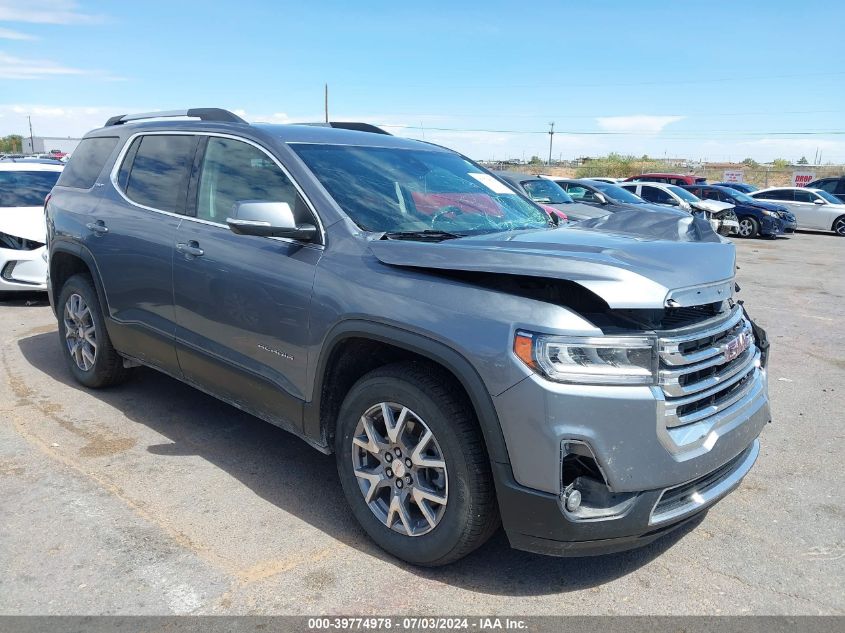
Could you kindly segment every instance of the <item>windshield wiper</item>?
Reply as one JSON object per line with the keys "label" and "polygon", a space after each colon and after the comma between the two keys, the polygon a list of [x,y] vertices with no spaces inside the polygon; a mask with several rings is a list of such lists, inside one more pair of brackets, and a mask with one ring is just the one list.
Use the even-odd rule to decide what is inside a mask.
{"label": "windshield wiper", "polygon": [[465,237],[465,234],[455,233],[437,230],[417,230],[415,231],[396,231],[386,232],[378,239],[407,240],[436,241],[442,241],[450,239],[455,239]]}

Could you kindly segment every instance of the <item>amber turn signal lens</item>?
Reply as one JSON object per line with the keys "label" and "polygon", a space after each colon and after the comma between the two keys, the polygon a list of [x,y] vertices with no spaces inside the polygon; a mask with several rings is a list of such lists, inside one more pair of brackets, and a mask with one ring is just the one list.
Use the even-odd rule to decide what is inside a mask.
{"label": "amber turn signal lens", "polygon": [[517,333],[514,339],[514,343],[513,347],[515,355],[529,367],[535,367],[535,363],[533,355],[533,337],[521,333]]}

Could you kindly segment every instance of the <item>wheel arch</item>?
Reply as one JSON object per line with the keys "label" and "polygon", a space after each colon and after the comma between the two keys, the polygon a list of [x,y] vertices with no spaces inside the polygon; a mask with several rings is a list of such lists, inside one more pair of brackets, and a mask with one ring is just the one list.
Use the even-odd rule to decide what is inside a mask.
{"label": "wheel arch", "polygon": [[99,271],[92,254],[84,246],[77,244],[60,242],[51,246],[48,268],[48,282],[49,292],[54,313],[58,313],[57,302],[62,288],[67,279],[76,274],[88,274],[92,279],[104,317],[108,327],[108,305]]}
{"label": "wheel arch", "polygon": [[835,218],[831,224],[831,232],[832,230],[835,234],[836,232],[835,228],[836,228],[837,223],[841,220],[841,221],[845,221],[845,214],[841,214]]}
{"label": "wheel arch", "polygon": [[482,431],[489,457],[494,462],[509,463],[504,437],[492,399],[477,371],[465,357],[447,345],[423,335],[390,325],[361,320],[348,320],[336,325],[327,336],[316,365],[313,400],[305,405],[304,432],[310,439],[319,443],[329,453],[332,449],[333,427],[340,404],[355,380],[333,383],[333,372],[350,345],[359,344],[370,345],[384,353],[384,358],[368,358],[363,367],[351,375],[360,374],[397,359],[420,359],[435,363],[458,380],[473,408]]}

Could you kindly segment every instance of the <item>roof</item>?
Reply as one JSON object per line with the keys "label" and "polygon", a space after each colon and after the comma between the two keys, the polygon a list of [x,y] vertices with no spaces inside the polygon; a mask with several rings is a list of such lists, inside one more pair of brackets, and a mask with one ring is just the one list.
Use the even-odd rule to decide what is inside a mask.
{"label": "roof", "polygon": [[753,195],[774,190],[799,190],[817,192],[821,192],[825,190],[817,188],[804,187],[788,186],[776,186],[762,189],[753,192],[749,195]]}
{"label": "roof", "polygon": [[214,132],[236,134],[240,133],[251,134],[262,133],[284,143],[303,143],[390,147],[444,152],[449,150],[433,144],[390,135],[313,125],[279,124],[246,124],[180,120],[155,120],[157,121],[129,122],[116,126],[102,127],[90,132],[85,136],[113,136],[128,132],[173,131]]}
{"label": "roof", "polygon": [[6,161],[0,161],[0,171],[62,171],[64,167],[64,164],[58,163],[49,163],[32,161],[26,162],[22,161],[18,162]]}

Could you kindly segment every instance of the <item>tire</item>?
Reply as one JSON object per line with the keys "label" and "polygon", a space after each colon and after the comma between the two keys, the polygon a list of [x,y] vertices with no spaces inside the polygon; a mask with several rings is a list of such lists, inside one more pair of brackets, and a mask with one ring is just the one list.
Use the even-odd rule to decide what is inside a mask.
{"label": "tire", "polygon": [[[428,363],[402,362],[379,368],[365,375],[349,391],[340,409],[335,437],[335,453],[341,485],[355,517],[366,532],[380,547],[396,557],[413,564],[432,567],[448,564],[462,558],[485,542],[499,527],[499,517],[489,460],[479,426],[471,406],[451,375]],[[385,406],[397,428],[405,410],[403,432],[392,440],[387,432]],[[417,504],[415,497],[430,492],[445,503],[429,502],[427,495]],[[370,503],[364,496],[372,490],[374,478],[379,481]],[[397,448],[404,451],[401,457],[388,456]],[[424,452],[411,451],[416,440]],[[426,429],[434,436],[428,442],[424,440]],[[356,476],[355,471],[369,473],[369,478]],[[421,463],[444,466],[431,468],[421,467]],[[369,420],[369,431],[364,430],[364,419]]]}
{"label": "tire", "polygon": [[739,237],[748,238],[755,238],[759,233],[759,224],[755,218],[746,216],[739,219],[739,226],[738,233]]}
{"label": "tire", "polygon": [[833,232],[837,235],[841,237],[845,237],[845,215],[839,217],[833,222],[832,227]]}
{"label": "tire", "polygon": [[[98,297],[91,278],[84,274],[78,274],[69,278],[62,287],[57,304],[58,320],[58,333],[63,356],[76,381],[87,387],[98,388],[115,385],[125,381],[130,376],[130,370],[123,367],[123,359],[115,350],[110,341]],[[78,328],[74,334],[73,327]]]}

